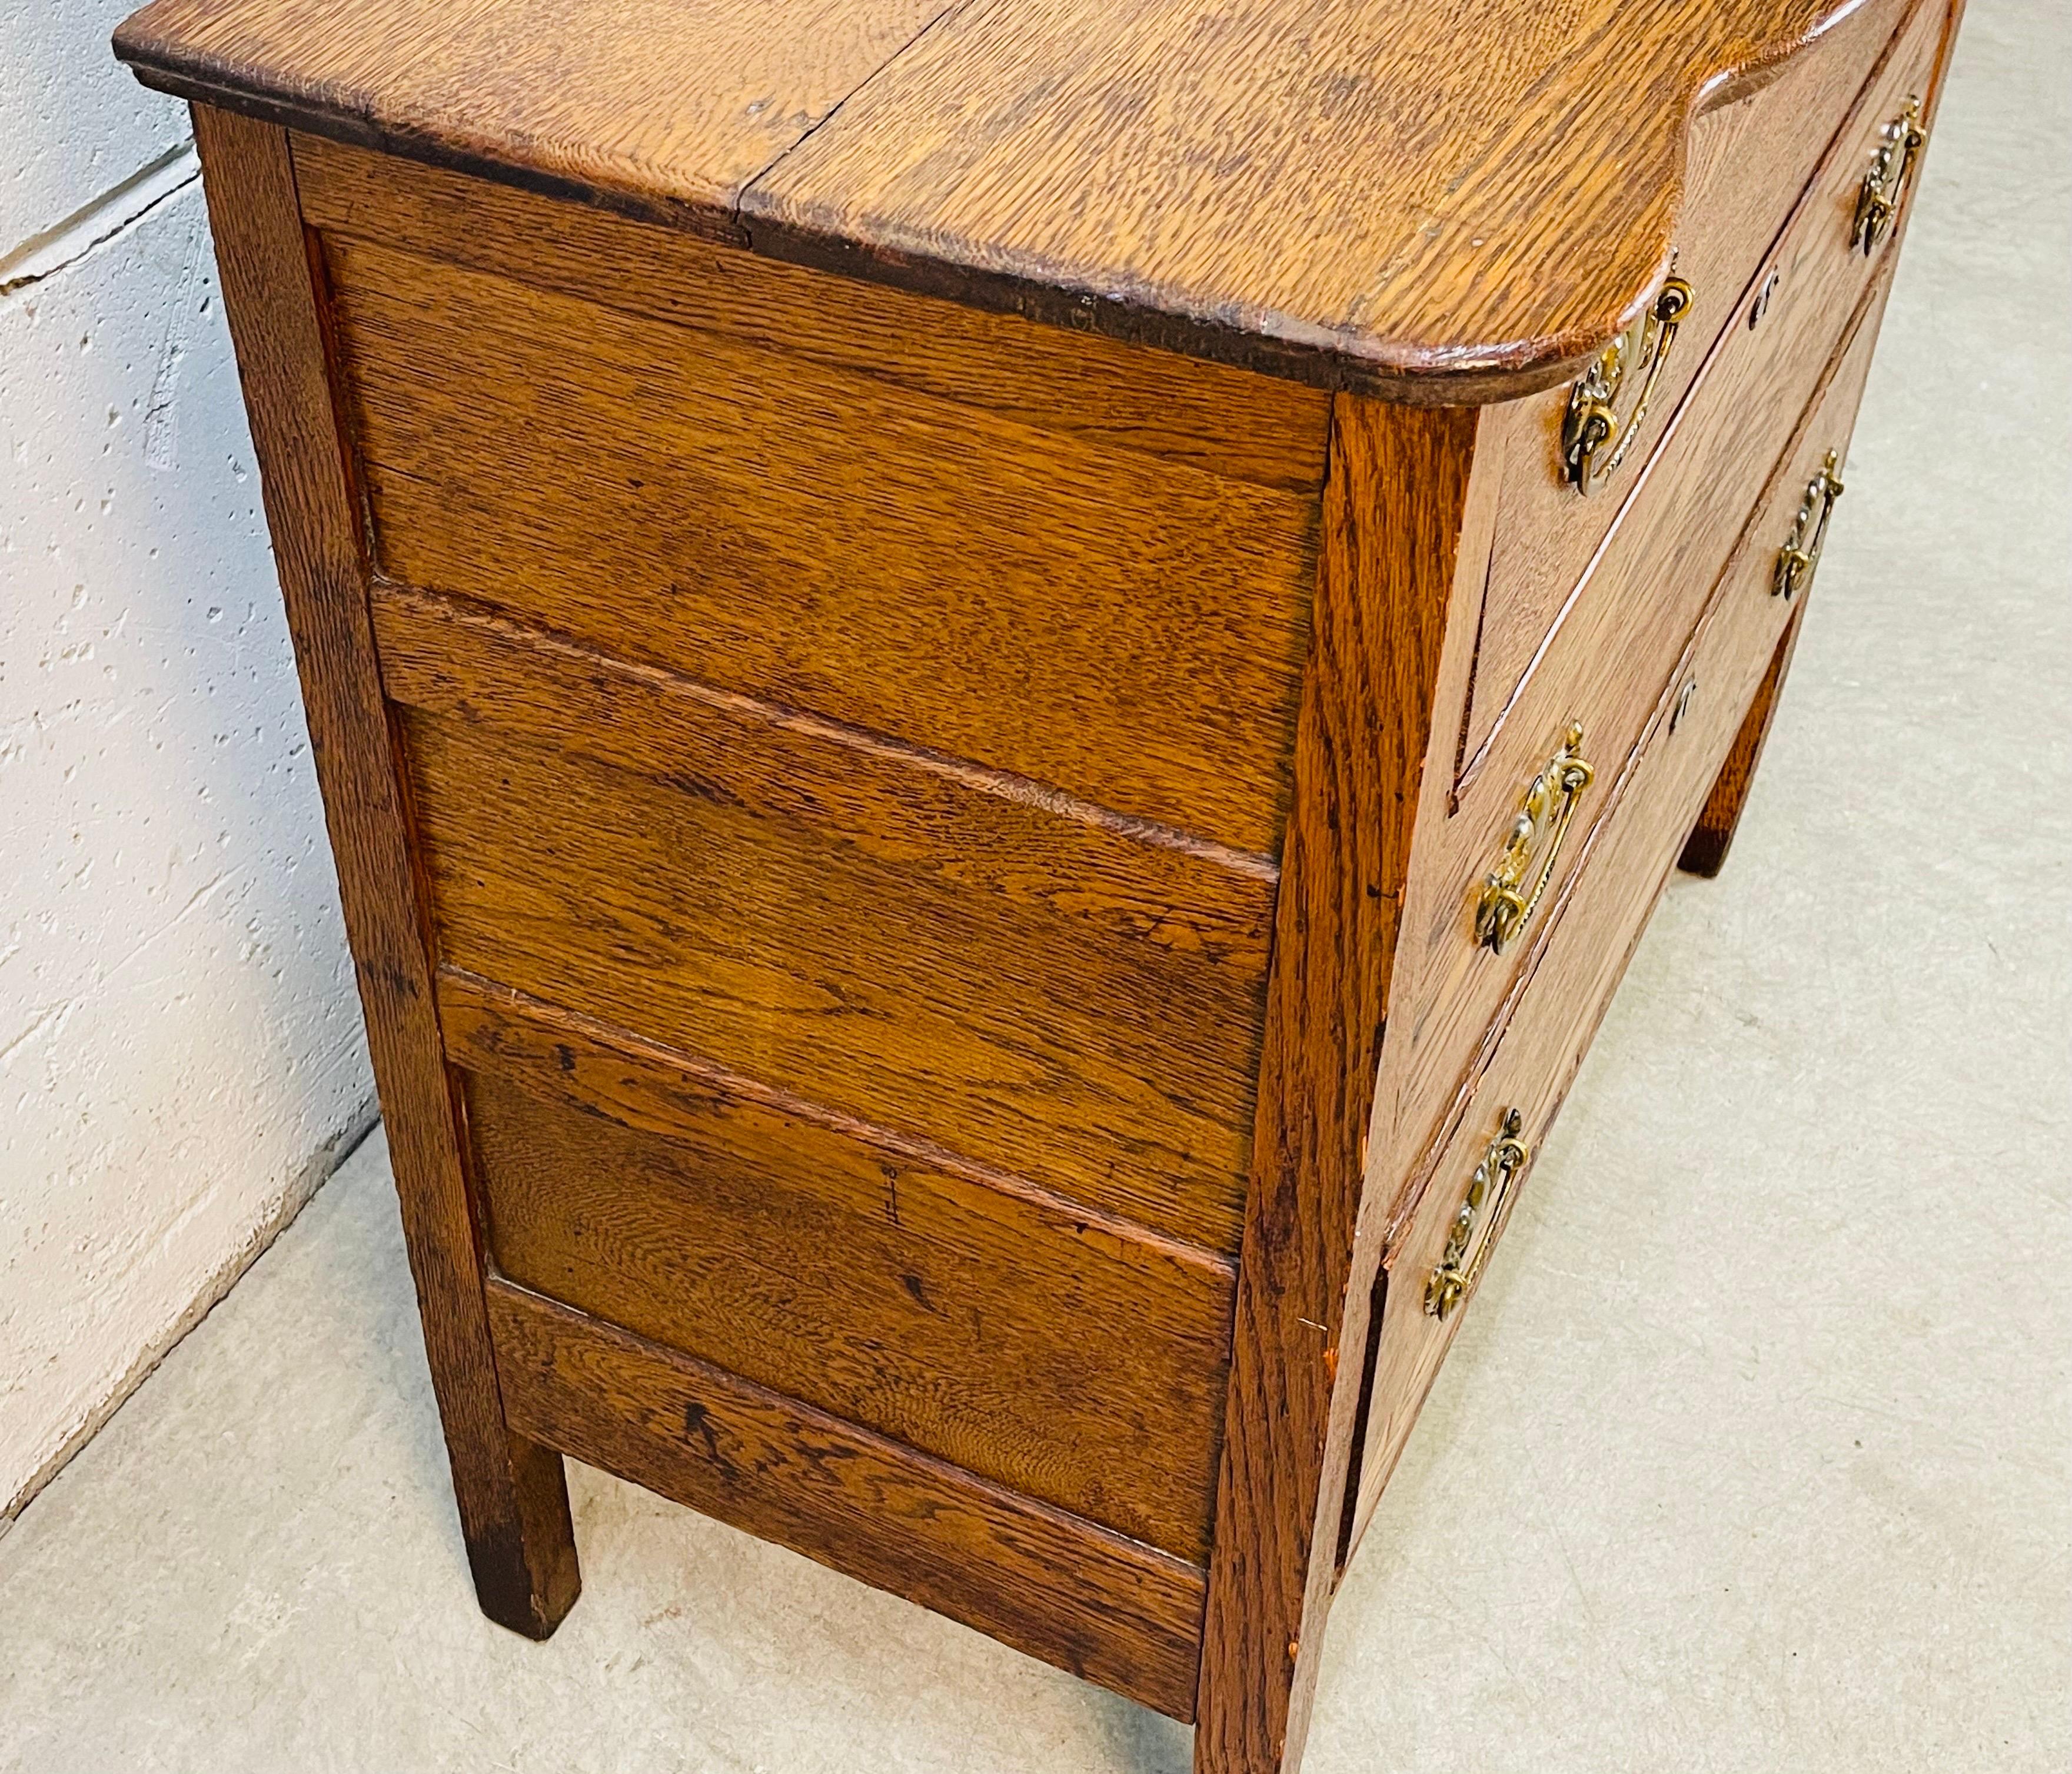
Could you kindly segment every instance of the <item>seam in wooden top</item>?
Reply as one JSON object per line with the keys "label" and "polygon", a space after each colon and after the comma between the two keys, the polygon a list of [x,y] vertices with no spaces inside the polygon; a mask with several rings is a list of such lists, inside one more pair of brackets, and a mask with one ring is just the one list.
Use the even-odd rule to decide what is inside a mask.
{"label": "seam in wooden top", "polygon": [[781,149],[768,163],[743,180],[731,207],[733,216],[738,220],[745,194],[823,129],[832,124],[846,105],[969,1],[950,0],[914,35],[832,105],[824,115],[808,126],[795,141]]}

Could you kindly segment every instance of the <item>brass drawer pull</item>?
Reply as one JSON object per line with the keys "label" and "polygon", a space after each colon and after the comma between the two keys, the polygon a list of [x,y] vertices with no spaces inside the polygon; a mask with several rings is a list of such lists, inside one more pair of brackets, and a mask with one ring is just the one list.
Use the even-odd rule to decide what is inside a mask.
{"label": "brass drawer pull", "polygon": [[1820,559],[1832,509],[1846,488],[1838,474],[1838,451],[1829,450],[1820,469],[1808,484],[1791,531],[1778,553],[1773,581],[1773,594],[1782,596],[1788,602],[1810,583]]}
{"label": "brass drawer pull", "polygon": [[1852,221],[1851,244],[1871,257],[1893,228],[1905,197],[1907,185],[1927,137],[1921,121],[1921,101],[1910,96],[1901,113],[1885,126],[1862,183]]}
{"label": "brass drawer pull", "polygon": [[[1424,1313],[1444,1321],[1474,1290],[1507,1214],[1512,1186],[1529,1161],[1530,1150],[1519,1138],[1522,1123],[1519,1109],[1507,1109],[1498,1133],[1492,1138],[1470,1179],[1439,1262],[1429,1278],[1424,1300]],[[1487,1229],[1470,1259],[1469,1249],[1486,1205]]]}
{"label": "brass drawer pull", "polygon": [[[1641,429],[1681,322],[1692,303],[1690,284],[1672,276],[1642,319],[1607,346],[1589,370],[1574,385],[1563,425],[1562,447],[1565,477],[1585,495],[1618,469]],[[1639,392],[1628,418],[1620,420],[1614,404],[1623,385],[1633,377],[1639,377]]]}
{"label": "brass drawer pull", "polygon": [[1499,954],[1531,919],[1552,878],[1564,839],[1582,794],[1594,779],[1594,768],[1581,755],[1582,729],[1572,724],[1561,746],[1531,781],[1508,833],[1498,866],[1486,877],[1477,899],[1476,932],[1478,945]]}

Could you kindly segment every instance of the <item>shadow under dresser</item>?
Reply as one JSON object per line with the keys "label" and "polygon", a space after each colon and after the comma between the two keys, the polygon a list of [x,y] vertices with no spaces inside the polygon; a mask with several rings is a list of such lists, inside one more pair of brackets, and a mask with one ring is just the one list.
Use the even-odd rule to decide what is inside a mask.
{"label": "shadow under dresser", "polygon": [[1957,0],[1485,0],[1446,9],[1391,0],[674,1],[156,0],[116,37],[142,80],[189,98],[470,1559],[485,1612],[544,1639],[580,1587],[561,1461],[571,1455],[916,1601],[1195,1726],[1198,1774],[1293,1770],[1332,1596],[1666,878],[1725,859],[1813,582],[1959,9]]}

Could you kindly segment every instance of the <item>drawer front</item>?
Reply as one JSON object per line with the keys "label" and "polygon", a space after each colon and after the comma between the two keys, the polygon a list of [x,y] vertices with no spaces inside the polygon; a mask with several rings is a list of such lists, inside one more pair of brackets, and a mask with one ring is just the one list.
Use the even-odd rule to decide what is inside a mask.
{"label": "drawer front", "polygon": [[1688,833],[1717,775],[1811,576],[1806,572],[1788,599],[1778,587],[1780,551],[1811,541],[1830,453],[1842,464],[1875,345],[1889,277],[1875,287],[1743,533],[1717,595],[1653,707],[1642,747],[1619,780],[1605,786],[1612,805],[1586,841],[1565,898],[1531,959],[1501,1035],[1436,1157],[1417,1167],[1421,1193],[1384,1258],[1384,1286],[1354,1523],[1363,1525],[1392,1471],[1516,1199]]}
{"label": "drawer front", "polygon": [[[1606,801],[1605,788],[1629,756],[1740,535],[1890,250],[1868,257],[1851,244],[1850,223],[1872,142],[1911,93],[1926,93],[1945,15],[1938,6],[1917,12],[1786,234],[1765,262],[1778,283],[1761,323],[1725,335],[1505,718],[1460,781],[1451,817],[1422,847],[1411,887],[1391,1005],[1400,1158],[1420,1148],[1513,986],[1524,941],[1517,936],[1494,953],[1477,928],[1489,877],[1507,869],[1507,839],[1571,728],[1581,729],[1578,751],[1595,771],[1557,845],[1549,817],[1530,843],[1507,852],[1526,897],[1544,879],[1540,905],[1551,903]],[[1541,797],[1556,817],[1562,796]]]}
{"label": "drawer front", "polygon": [[[1675,276],[1688,283],[1692,299],[1622,463],[1586,498],[1565,477],[1563,435],[1572,393],[1566,387],[1505,410],[1497,428],[1505,452],[1499,525],[1488,576],[1491,593],[1478,646],[1476,670],[1464,728],[1463,761],[1477,757],[1511,704],[1544,643],[1626,500],[1635,495],[1645,463],[1715,341],[1730,327],[1745,329],[1763,291],[1773,245],[1832,142],[1838,177],[1852,166],[1859,129],[1836,125],[1852,108],[1910,4],[1911,35],[1922,31],[1924,14],[1941,18],[1943,0],[1873,0],[1790,60],[1771,84],[1698,121],[1692,131],[1687,201],[1678,222]],[[1633,404],[1630,391],[1615,405],[1623,412]]]}
{"label": "drawer front", "polygon": [[494,1267],[530,1290],[1198,1564],[1207,1554],[1233,1287],[1229,1266],[1073,1215],[1067,1205],[1006,1192],[924,1155],[870,1143],[841,1127],[481,984],[448,976],[442,986],[442,1023],[465,1080],[467,1120]]}
{"label": "drawer front", "polygon": [[931,769],[808,719],[771,718],[668,673],[627,665],[436,597],[380,592],[375,621],[385,687],[396,700],[439,961],[958,1158],[1219,1252],[1235,1250],[1241,1225],[1274,889],[1271,871],[1247,871],[1033,806],[947,763]]}
{"label": "drawer front", "polygon": [[[1195,418],[1184,456],[1153,422],[1132,448],[1112,399],[1044,428],[1012,363],[985,363],[983,341],[955,339],[976,361],[961,376],[916,369],[911,339],[943,336],[929,303],[906,297],[908,336],[874,374],[832,322],[802,274],[785,290],[746,255],[702,244],[662,315],[561,261],[574,250],[549,236],[487,271],[495,230],[465,241],[466,214],[407,203],[393,245],[375,200],[316,183],[337,350],[379,571],[403,586],[472,598],[611,653],[678,670],[722,689],[821,714],[1261,856],[1277,852],[1314,587],[1326,396],[1312,389],[1228,403],[1226,425],[1259,427],[1227,453],[1249,473],[1280,460],[1293,488],[1209,470],[1202,385],[1264,381],[1139,352],[1177,384],[1172,407]],[[481,206],[495,215],[512,199],[482,185]],[[1051,381],[1060,408],[1075,399],[1070,377]]]}
{"label": "drawer front", "polygon": [[1879,280],[1860,311],[1852,337],[1831,364],[1819,393],[1806,414],[1776,473],[1751,517],[1708,619],[1708,625],[1729,631],[1734,638],[1718,643],[1737,659],[1765,652],[1796,615],[1812,587],[1832,518],[1844,500],[1848,444],[1870,368],[1891,279]]}

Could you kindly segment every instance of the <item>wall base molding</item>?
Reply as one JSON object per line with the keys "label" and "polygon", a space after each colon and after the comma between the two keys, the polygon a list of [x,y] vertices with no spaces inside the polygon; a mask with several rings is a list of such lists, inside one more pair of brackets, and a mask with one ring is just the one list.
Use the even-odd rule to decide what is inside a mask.
{"label": "wall base molding", "polygon": [[281,1198],[208,1277],[190,1303],[137,1356],[101,1402],[88,1412],[0,1510],[1,1537],[41,1490],[86,1446],[167,1356],[227,1294],[379,1124],[379,1104],[370,1094],[339,1133],[318,1147],[294,1174]]}

